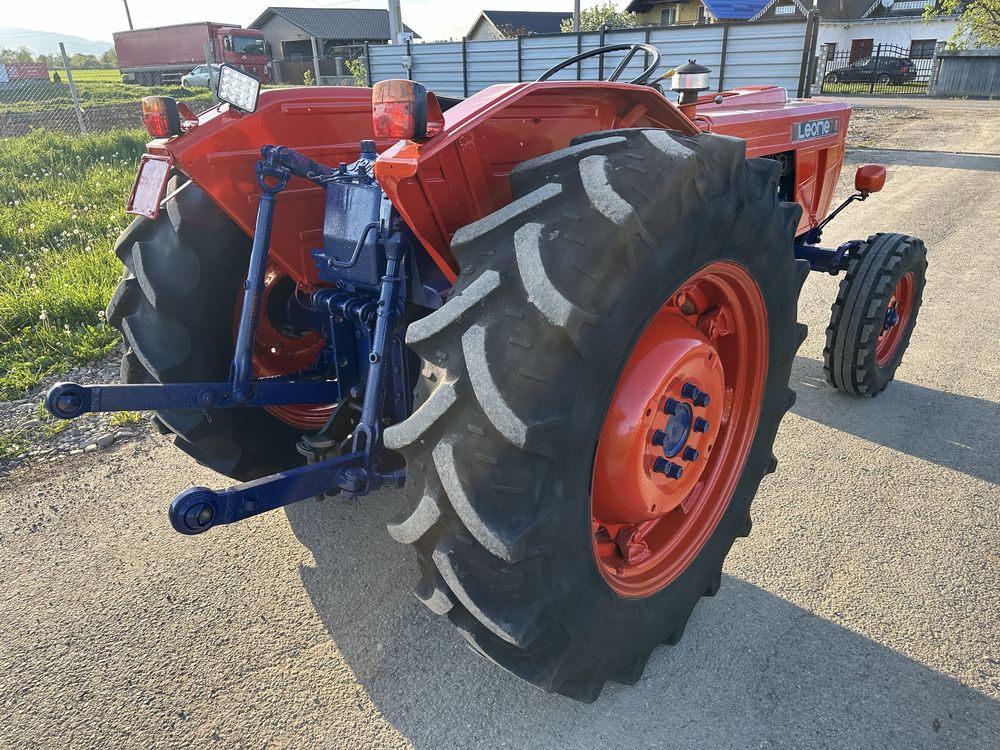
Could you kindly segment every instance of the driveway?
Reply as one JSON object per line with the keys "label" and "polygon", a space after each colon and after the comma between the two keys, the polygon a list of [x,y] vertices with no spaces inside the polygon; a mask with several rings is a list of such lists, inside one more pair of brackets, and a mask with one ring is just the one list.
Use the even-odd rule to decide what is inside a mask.
{"label": "driveway", "polygon": [[[929,247],[928,285],[913,342],[892,386],[874,401],[853,400],[825,385],[822,372],[823,334],[838,280],[814,273],[800,300],[800,317],[811,329],[791,374],[798,401],[777,435],[778,472],[764,482],[755,502],[753,534],[734,548],[719,595],[698,605],[681,645],[656,651],[641,682],[631,688],[613,684],[590,706],[534,690],[471,653],[446,620],[433,616],[409,593],[417,572],[409,550],[394,543],[383,530],[400,499],[392,493],[353,504],[309,501],[192,539],[173,534],[164,514],[170,497],[190,484],[226,484],[155,436],[19,470],[0,480],[0,745],[4,748],[747,748],[1000,748],[1000,332],[1000,276],[997,272],[1000,173],[977,163],[915,163],[909,152],[929,150],[913,140],[874,155],[891,166],[886,190],[837,218],[825,235],[829,244],[887,229],[920,235]],[[972,152],[1000,152],[995,130]],[[854,163],[874,156],[852,151]]]}

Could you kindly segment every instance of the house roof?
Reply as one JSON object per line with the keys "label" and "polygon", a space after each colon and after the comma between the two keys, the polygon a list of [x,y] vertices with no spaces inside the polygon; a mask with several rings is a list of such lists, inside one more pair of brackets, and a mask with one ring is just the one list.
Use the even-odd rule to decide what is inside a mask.
{"label": "house roof", "polygon": [[518,11],[484,10],[481,12],[498,30],[502,30],[506,27],[517,33],[526,33],[535,34],[559,32],[561,21],[573,16],[572,9],[565,12]]}
{"label": "house roof", "polygon": [[[301,29],[311,36],[326,40],[386,40],[390,38],[388,9],[269,7],[256,19],[250,24],[250,28],[259,29],[276,15]],[[404,24],[404,30],[419,38],[417,34]]]}
{"label": "house roof", "polygon": [[[747,20],[759,14],[768,3],[768,0],[701,0],[711,14],[718,20]],[[644,12],[657,5],[665,5],[669,2],[678,2],[678,0],[632,0],[626,8],[626,11],[637,12]]]}
{"label": "house roof", "polygon": [[[816,7],[821,19],[828,20],[857,20],[863,18],[872,7],[873,1],[877,5],[880,0],[816,0]],[[807,0],[769,0],[759,13],[749,20],[756,20],[764,15],[774,6],[780,4],[795,4],[802,15],[806,15],[811,8],[811,3]]]}
{"label": "house roof", "polygon": [[755,16],[762,8],[768,0],[701,0],[709,11],[717,20],[747,20]]}

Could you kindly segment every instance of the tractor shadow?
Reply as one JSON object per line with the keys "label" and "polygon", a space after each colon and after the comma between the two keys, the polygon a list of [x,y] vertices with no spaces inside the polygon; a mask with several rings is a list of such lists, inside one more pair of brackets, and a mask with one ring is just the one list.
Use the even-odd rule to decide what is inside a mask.
{"label": "tractor shadow", "polygon": [[417,570],[410,550],[392,541],[382,526],[400,497],[393,495],[355,507],[335,502],[295,504],[286,509],[294,533],[313,554],[316,564],[300,569],[303,584],[336,647],[382,715],[418,749],[437,750],[444,748],[744,748],[754,746],[865,748],[908,747],[1000,748],[1000,703],[881,644],[790,603],[743,580],[726,575],[719,596],[700,602],[679,647],[656,649],[640,682],[632,688],[610,683],[597,703],[585,705],[532,688],[472,653],[446,619],[432,615],[410,592]]}
{"label": "tractor shadow", "polygon": [[836,391],[826,381],[821,361],[796,356],[790,384],[798,397],[791,411],[797,415],[958,472],[1000,485],[1000,450],[996,442],[1000,429],[1000,403],[931,389],[896,379],[876,399],[859,399]]}

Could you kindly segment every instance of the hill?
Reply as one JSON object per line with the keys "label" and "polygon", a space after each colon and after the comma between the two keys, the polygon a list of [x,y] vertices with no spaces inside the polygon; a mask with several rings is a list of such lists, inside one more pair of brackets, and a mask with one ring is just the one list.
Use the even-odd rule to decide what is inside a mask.
{"label": "hill", "polygon": [[34,54],[59,54],[59,42],[64,42],[67,54],[72,55],[77,53],[94,55],[98,57],[113,46],[110,42],[93,41],[67,34],[39,31],[10,27],[0,27],[0,47],[11,49],[26,47]]}

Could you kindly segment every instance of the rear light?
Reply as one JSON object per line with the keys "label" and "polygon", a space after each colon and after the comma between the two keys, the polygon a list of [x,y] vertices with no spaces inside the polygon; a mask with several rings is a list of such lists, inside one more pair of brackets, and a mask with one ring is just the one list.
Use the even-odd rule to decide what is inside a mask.
{"label": "rear light", "polygon": [[377,82],[372,90],[372,111],[374,131],[377,138],[405,139],[417,140],[430,137],[442,131],[444,126],[444,116],[435,95],[428,92],[423,85],[412,81],[395,79]]}
{"label": "rear light", "polygon": [[907,73],[909,69],[907,66],[902,66],[901,69],[900,69],[902,73]]}
{"label": "rear light", "polygon": [[176,100],[170,97],[160,96],[147,96],[142,99],[142,113],[145,126],[150,135],[155,138],[167,138],[182,134],[181,119]]}

